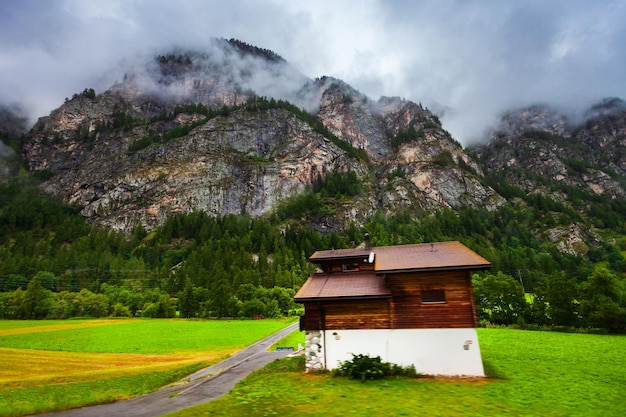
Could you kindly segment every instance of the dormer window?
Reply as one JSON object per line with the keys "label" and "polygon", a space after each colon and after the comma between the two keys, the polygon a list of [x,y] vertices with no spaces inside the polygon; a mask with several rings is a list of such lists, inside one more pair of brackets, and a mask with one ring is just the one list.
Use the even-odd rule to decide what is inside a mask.
{"label": "dormer window", "polygon": [[360,265],[357,263],[350,263],[348,264],[342,264],[342,271],[344,272],[348,272],[359,271],[360,269]]}

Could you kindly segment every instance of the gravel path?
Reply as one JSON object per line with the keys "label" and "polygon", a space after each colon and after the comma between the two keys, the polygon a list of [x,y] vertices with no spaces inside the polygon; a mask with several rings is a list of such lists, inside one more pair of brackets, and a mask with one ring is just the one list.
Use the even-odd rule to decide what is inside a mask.
{"label": "gravel path", "polygon": [[52,413],[44,414],[44,416],[61,417],[156,417],[213,400],[227,394],[241,380],[254,371],[279,358],[285,357],[294,352],[288,351],[266,351],[271,345],[298,328],[298,323],[294,323],[282,330],[246,348],[229,358],[213,366],[201,370],[187,377],[178,384],[128,400]]}

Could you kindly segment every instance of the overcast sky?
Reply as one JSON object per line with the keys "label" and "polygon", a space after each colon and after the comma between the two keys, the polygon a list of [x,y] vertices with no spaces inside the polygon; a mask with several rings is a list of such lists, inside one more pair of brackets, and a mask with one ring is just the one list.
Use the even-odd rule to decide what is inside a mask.
{"label": "overcast sky", "polygon": [[10,0],[0,0],[0,104],[21,103],[32,116],[44,116],[63,103],[64,98],[90,87],[101,93],[120,77],[117,68],[139,56],[167,51],[171,46],[200,47],[214,37],[233,38],[276,52],[311,79],[324,75],[338,77],[375,100],[384,95],[400,96],[425,105],[434,110],[446,109],[442,119],[444,126],[460,142],[467,144],[480,138],[483,131],[503,110],[538,103],[550,103],[575,112],[604,97],[615,96],[626,99],[626,0],[322,0]]}

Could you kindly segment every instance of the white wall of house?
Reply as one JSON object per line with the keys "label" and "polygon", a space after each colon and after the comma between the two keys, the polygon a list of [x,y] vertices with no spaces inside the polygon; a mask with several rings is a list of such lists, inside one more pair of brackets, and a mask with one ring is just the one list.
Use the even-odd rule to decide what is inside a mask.
{"label": "white wall of house", "polygon": [[383,361],[398,364],[403,366],[414,365],[418,373],[432,375],[461,376],[484,376],[484,371],[476,329],[472,328],[460,329],[402,329],[360,330],[327,330],[322,332],[318,349],[323,355],[326,369],[333,369],[337,367],[340,361],[352,360],[352,354],[365,354],[373,357],[380,356]]}

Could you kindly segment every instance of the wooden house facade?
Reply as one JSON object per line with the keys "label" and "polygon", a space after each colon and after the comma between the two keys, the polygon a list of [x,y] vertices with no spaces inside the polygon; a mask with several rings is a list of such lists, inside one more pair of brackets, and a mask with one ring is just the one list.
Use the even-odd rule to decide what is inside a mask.
{"label": "wooden house facade", "polygon": [[350,360],[353,354],[366,354],[380,357],[385,361],[407,366],[413,364],[419,373],[435,375],[484,376],[476,329],[478,322],[470,272],[490,268],[489,262],[458,242],[437,242],[439,243],[324,251],[318,251],[311,256],[310,261],[318,265],[320,272],[313,273],[294,298],[304,305],[305,313],[301,320],[301,327],[306,333],[307,367],[311,369],[334,369],[341,361]]}

